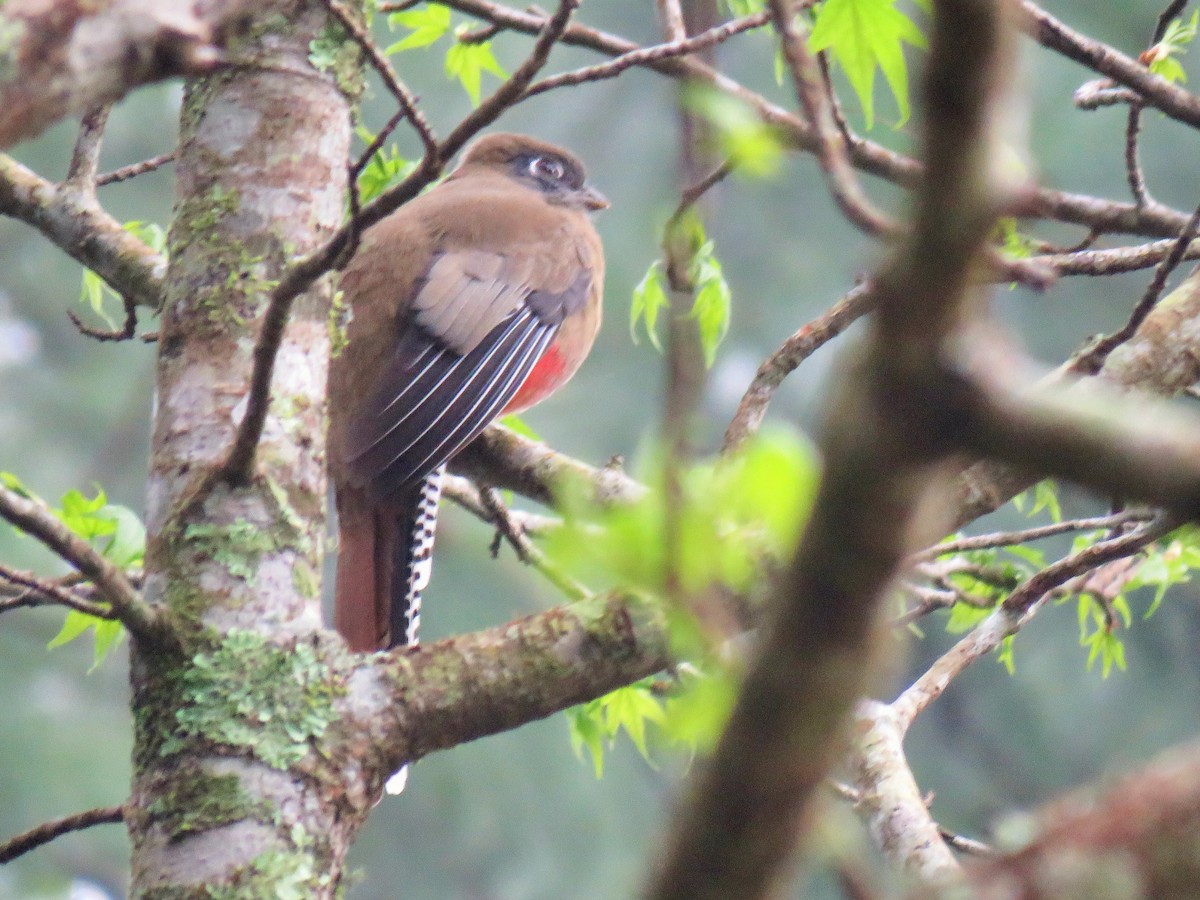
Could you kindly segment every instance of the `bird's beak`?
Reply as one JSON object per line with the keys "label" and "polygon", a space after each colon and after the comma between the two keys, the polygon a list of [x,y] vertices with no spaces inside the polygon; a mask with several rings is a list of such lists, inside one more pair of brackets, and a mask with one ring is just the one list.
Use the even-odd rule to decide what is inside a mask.
{"label": "bird's beak", "polygon": [[609,208],[611,204],[605,196],[590,186],[586,185],[576,192],[576,199],[582,207],[590,211],[597,211]]}

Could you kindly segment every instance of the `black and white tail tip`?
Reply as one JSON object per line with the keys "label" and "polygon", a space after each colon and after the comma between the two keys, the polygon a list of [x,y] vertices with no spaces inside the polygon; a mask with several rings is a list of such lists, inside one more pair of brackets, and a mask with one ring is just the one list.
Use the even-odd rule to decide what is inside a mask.
{"label": "black and white tail tip", "polygon": [[[404,646],[413,646],[419,643],[421,592],[428,587],[432,573],[432,557],[441,491],[446,468],[443,464],[424,477],[420,486],[405,558],[406,594],[401,609],[393,612],[396,619],[393,624],[404,636],[403,641],[397,643]],[[404,766],[389,778],[385,785],[386,793],[394,795],[402,793],[408,780],[408,766]]]}

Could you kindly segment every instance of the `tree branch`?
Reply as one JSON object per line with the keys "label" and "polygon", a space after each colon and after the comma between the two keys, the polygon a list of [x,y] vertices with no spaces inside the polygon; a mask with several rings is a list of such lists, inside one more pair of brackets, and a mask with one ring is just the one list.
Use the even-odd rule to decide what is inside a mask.
{"label": "tree branch", "polygon": [[115,616],[108,606],[90,601],[77,595],[59,584],[36,576],[30,573],[17,571],[6,566],[0,565],[0,593],[8,592],[2,587],[2,582],[7,582],[18,589],[14,596],[0,598],[0,613],[13,609],[46,605],[61,605],[98,618],[114,620]]}
{"label": "tree branch", "polygon": [[10,157],[0,154],[0,214],[11,216],[36,228],[53,243],[84,266],[94,271],[119,294],[141,305],[157,309],[162,302],[166,260],[131,233],[101,208],[93,195],[71,183],[56,185],[42,178]]}
{"label": "tree branch", "polygon": [[95,809],[47,822],[0,844],[0,864],[6,863],[59,837],[69,833],[102,824],[113,824],[123,822],[125,811],[123,805]]}
{"label": "tree branch", "polygon": [[1200,127],[1200,97],[1150,72],[1146,66],[1112,47],[1078,33],[1029,0],[1022,0],[1021,7],[1027,18],[1022,24],[1027,33],[1040,44],[1137,92],[1147,105],[1153,106],[1168,116],[1193,127]]}
{"label": "tree branch", "polygon": [[1051,591],[1083,573],[1091,571],[1108,562],[1133,555],[1176,528],[1181,523],[1172,517],[1161,516],[1126,534],[1095,544],[1056,562],[1034,575],[1009,595],[999,607],[941,657],[894,701],[891,706],[902,735],[925,708],[944,692],[947,686],[972,663],[996,649],[1006,637],[1015,633],[1038,612]]}
{"label": "tree branch", "polygon": [[797,29],[793,4],[788,0],[768,0],[772,22],[781,42],[783,54],[792,78],[794,90],[815,140],[814,153],[825,177],[828,188],[839,209],[850,222],[868,235],[877,236],[894,234],[897,224],[872,206],[858,182],[848,156],[846,145],[834,119],[831,104],[827,101],[821,72],[816,60],[806,47],[806,36]]}
{"label": "tree branch", "polygon": [[875,701],[863,701],[857,708],[854,727],[855,739],[849,762],[857,794],[855,808],[866,824],[873,842],[893,864],[916,875],[924,885],[952,882],[961,875],[961,869],[930,812],[906,759],[903,746],[904,730],[892,707]]}
{"label": "tree branch", "polygon": [[762,362],[739,403],[738,407],[725,432],[721,451],[724,455],[733,452],[760,427],[772,398],[786,377],[818,349],[841,334],[852,324],[872,309],[877,299],[865,283],[854,287],[818,318],[803,326]]}
{"label": "tree branch", "polygon": [[104,600],[111,605],[112,615],[121,621],[135,638],[148,643],[156,643],[166,639],[166,632],[160,612],[146,604],[122,571],[103,558],[89,543],[72,532],[38,501],[25,497],[6,487],[0,485],[0,515],[18,529],[34,537],[93,582]]}
{"label": "tree branch", "polygon": [[[1187,213],[1165,208],[1146,207],[1044,188],[1030,188],[1026,200],[1028,207],[1022,213],[1093,227],[1103,232],[1125,232],[1160,237],[1177,237],[1187,220]],[[645,67],[669,77],[698,81],[744,102],[765,122],[780,129],[798,149],[815,152],[817,138],[803,120],[732,79],[689,57],[671,57],[646,61]],[[848,150],[852,163],[858,168],[904,187],[913,187],[919,175],[920,165],[914,160],[866,139],[852,142]],[[461,12],[513,31],[536,35],[547,19],[543,13],[521,11],[490,0],[447,0],[446,5]],[[619,36],[579,24],[573,24],[564,31],[561,42],[590,49],[612,56],[620,56],[644,49],[637,44]]]}
{"label": "tree branch", "polygon": [[137,85],[178,75],[199,75],[213,70],[224,58],[218,45],[223,42],[226,29],[255,5],[244,0],[225,0],[199,5],[181,0],[58,0],[50,4],[37,0],[8,0],[0,14],[0,27],[8,37],[2,51],[5,76],[0,82],[0,149],[35,136],[57,119],[117,100]]}
{"label": "tree branch", "polygon": [[764,26],[769,18],[765,12],[742,17],[707,30],[693,37],[669,41],[665,43],[640,48],[618,55],[609,62],[585,67],[545,78],[528,86],[523,96],[528,98],[553,89],[598,81],[614,77],[635,66],[646,66],[658,61],[685,56],[716,46],[734,36]]}
{"label": "tree branch", "polygon": [[556,608],[501,626],[416,647],[393,650],[384,669],[371,662],[372,670],[383,674],[394,702],[382,717],[372,706],[368,734],[380,732],[376,776],[381,780],[401,766],[439,750],[522,725],[623,686],[665,668],[670,661],[665,621],[661,610],[636,598],[612,596]]}
{"label": "tree branch", "polygon": [[1110,778],[1047,805],[1034,814],[1029,823],[1031,837],[1021,848],[990,861],[974,863],[967,868],[967,891],[979,891],[973,896],[993,896],[988,889],[1002,884],[1008,896],[1054,900],[1105,895],[1153,898],[1190,897],[1200,881],[1200,858],[1196,853],[1196,836],[1200,826],[1200,744],[1193,742],[1166,751],[1147,766],[1114,782]]}

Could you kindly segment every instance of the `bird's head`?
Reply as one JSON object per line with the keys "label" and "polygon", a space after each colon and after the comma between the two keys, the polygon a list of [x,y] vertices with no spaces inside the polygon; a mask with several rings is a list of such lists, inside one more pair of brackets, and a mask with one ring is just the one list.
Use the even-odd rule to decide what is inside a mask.
{"label": "bird's head", "polygon": [[609,202],[601,193],[586,183],[583,165],[577,157],[562,148],[528,136],[509,133],[496,133],[480,138],[466,150],[458,171],[479,167],[495,170],[531,189],[538,191],[550,203],[590,212],[609,208]]}

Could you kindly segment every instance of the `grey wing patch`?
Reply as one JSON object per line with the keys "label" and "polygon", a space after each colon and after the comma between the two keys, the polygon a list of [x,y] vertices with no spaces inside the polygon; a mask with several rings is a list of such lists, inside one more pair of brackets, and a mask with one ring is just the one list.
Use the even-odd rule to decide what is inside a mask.
{"label": "grey wing patch", "polygon": [[506,255],[479,251],[439,252],[424,278],[413,301],[415,321],[447,346],[461,354],[469,353],[498,324],[517,309],[529,291],[527,274],[520,265],[514,266]]}
{"label": "grey wing patch", "polygon": [[582,269],[565,291],[556,292],[552,291],[536,290],[531,291],[526,298],[525,302],[538,316],[543,322],[558,325],[567,317],[581,310],[587,302],[592,282],[590,272]]}

